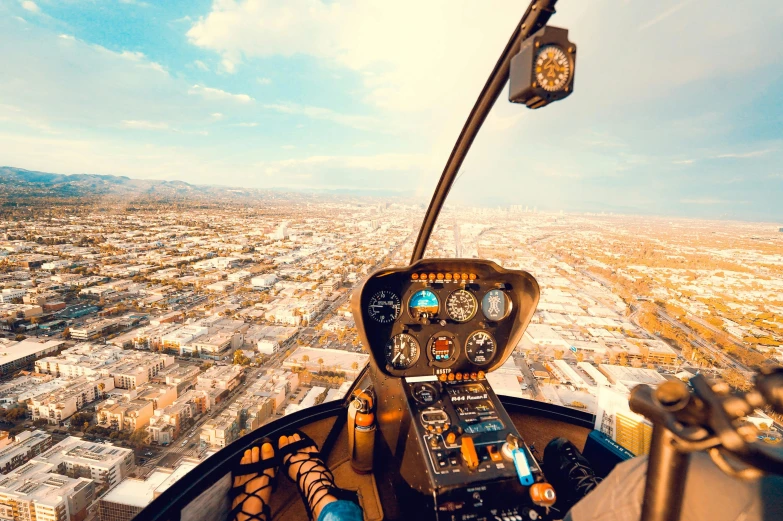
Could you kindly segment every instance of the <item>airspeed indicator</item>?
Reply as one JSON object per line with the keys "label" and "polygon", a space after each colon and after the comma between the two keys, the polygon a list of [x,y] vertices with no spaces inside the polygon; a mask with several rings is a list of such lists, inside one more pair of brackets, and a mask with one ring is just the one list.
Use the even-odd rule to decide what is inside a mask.
{"label": "airspeed indicator", "polygon": [[390,323],[397,319],[400,313],[401,307],[401,302],[400,297],[391,291],[382,290],[375,293],[370,299],[367,309],[368,315],[377,322],[382,323]]}

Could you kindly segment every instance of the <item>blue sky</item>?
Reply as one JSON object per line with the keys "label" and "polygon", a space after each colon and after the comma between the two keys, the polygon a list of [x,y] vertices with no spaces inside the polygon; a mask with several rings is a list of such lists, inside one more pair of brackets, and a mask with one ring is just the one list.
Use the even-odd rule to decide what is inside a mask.
{"label": "blue sky", "polygon": [[[427,201],[467,113],[525,6],[520,1],[416,0],[381,1],[259,0],[169,1],[113,0],[0,0],[0,164],[61,173],[97,173],[251,187],[380,189]],[[783,4],[770,0],[752,2],[753,9],[725,0],[643,1],[561,0],[550,24],[568,28],[579,49],[574,94],[566,100],[534,112],[500,99],[474,146],[452,195],[452,203],[520,204],[555,210],[678,215],[783,221],[783,32]]]}

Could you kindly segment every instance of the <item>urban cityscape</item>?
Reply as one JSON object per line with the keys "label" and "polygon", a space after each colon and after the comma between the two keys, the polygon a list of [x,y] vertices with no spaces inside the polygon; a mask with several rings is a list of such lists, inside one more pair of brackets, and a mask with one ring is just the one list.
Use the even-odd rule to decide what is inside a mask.
{"label": "urban cityscape", "polygon": [[[9,209],[0,225],[0,463],[0,518],[25,512],[54,519],[130,519],[160,493],[220,449],[269,421],[322,402],[342,399],[367,362],[349,306],[351,291],[380,267],[406,265],[423,212],[423,206],[366,198],[318,198],[298,203],[291,200],[272,205],[236,204],[174,211],[167,204],[78,206],[57,210]],[[705,373],[741,390],[748,386],[753,368],[783,361],[783,231],[771,224],[598,214],[547,213],[525,206],[496,208],[447,207],[426,252],[428,257],[488,258],[505,267],[530,271],[542,286],[538,309],[512,357],[487,377],[498,394],[544,401],[597,414],[597,424],[635,455],[647,451],[649,425],[634,423],[605,422],[603,401],[627,396],[632,387]],[[760,410],[750,418],[769,443],[779,443],[782,434],[773,414]]]}

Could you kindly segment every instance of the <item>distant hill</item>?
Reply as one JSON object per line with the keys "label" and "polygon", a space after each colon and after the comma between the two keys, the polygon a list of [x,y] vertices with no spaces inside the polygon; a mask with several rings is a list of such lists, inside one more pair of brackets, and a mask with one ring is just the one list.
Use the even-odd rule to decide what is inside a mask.
{"label": "distant hill", "polygon": [[34,171],[3,165],[0,169],[0,207],[7,209],[18,209],[23,207],[93,205],[120,207],[156,204],[163,202],[187,206],[196,203],[209,206],[237,203],[242,204],[252,204],[263,201],[263,204],[293,204],[326,199],[346,201],[360,199],[368,202],[404,196],[408,198],[413,197],[413,192],[408,193],[369,189],[365,187],[336,190],[307,188],[297,189],[256,189],[192,184],[182,181],[135,179],[124,176],[89,174],[76,174],[68,175]]}
{"label": "distant hill", "polygon": [[182,181],[167,181],[132,179],[124,176],[85,174],[68,175],[40,172],[5,166],[0,168],[0,184],[3,200],[33,197],[86,197],[91,198],[97,196],[134,196],[153,195],[157,198],[190,196],[217,192],[226,193],[226,189],[208,186],[192,185]]}

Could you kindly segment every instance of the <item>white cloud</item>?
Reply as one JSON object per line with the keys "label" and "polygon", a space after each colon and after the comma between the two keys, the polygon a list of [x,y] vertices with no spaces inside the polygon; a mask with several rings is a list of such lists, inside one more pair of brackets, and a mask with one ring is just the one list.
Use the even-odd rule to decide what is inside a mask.
{"label": "white cloud", "polygon": [[741,153],[729,153],[721,154],[714,157],[721,158],[735,158],[739,159],[759,157],[767,154],[773,150],[770,149],[765,149],[761,150],[758,150]]}
{"label": "white cloud", "polygon": [[700,198],[691,198],[681,199],[680,203],[686,204],[697,205],[719,205],[742,204],[747,204],[747,201],[737,201],[722,199],[711,197],[702,197]]}
{"label": "white cloud", "polygon": [[469,93],[474,96],[482,84],[491,60],[499,53],[521,12],[517,1],[507,0],[493,4],[492,10],[478,4],[463,4],[456,10],[448,0],[421,2],[417,0],[401,0],[397,2],[369,2],[358,0],[330,3],[314,0],[290,0],[282,3],[272,0],[215,1],[209,14],[195,22],[188,32],[188,39],[197,46],[219,52],[223,57],[237,64],[238,57],[290,56],[304,54],[321,58],[338,66],[364,73],[362,80],[366,88],[365,100],[391,110],[417,110],[444,105]]}
{"label": "white cloud", "polygon": [[149,3],[137,0],[119,0],[119,3],[130,5],[134,5],[140,7],[149,7]]}
{"label": "white cloud", "polygon": [[209,67],[202,61],[200,60],[196,60],[192,63],[200,70],[205,71],[209,71]]}
{"label": "white cloud", "polygon": [[673,164],[682,165],[690,165],[694,163],[696,161],[692,159],[687,159],[685,160],[676,160],[672,162]]}
{"label": "white cloud", "polygon": [[376,119],[367,116],[343,114],[327,108],[303,105],[287,102],[282,103],[264,104],[263,108],[273,111],[286,114],[301,115],[309,118],[332,121],[339,124],[360,129],[373,129],[378,130],[378,123]]}
{"label": "white cloud", "polygon": [[40,13],[40,9],[38,5],[34,2],[31,0],[25,0],[21,2],[21,4],[22,8],[30,12],[35,13]]}
{"label": "white cloud", "polygon": [[134,129],[155,130],[169,130],[169,125],[164,122],[157,122],[141,120],[123,120],[120,125],[124,128]]}
{"label": "white cloud", "polygon": [[255,101],[252,97],[246,94],[234,94],[220,89],[208,87],[197,84],[191,87],[188,91],[188,94],[199,95],[208,100],[230,100],[242,103],[250,103]]}
{"label": "white cloud", "polygon": [[217,112],[211,114],[211,119],[215,121],[217,121],[223,119],[224,115],[221,113],[217,113]]}
{"label": "white cloud", "polygon": [[0,122],[6,122],[19,125],[48,134],[57,134],[58,132],[54,130],[50,124],[43,120],[29,115],[22,109],[16,106],[0,104]]}
{"label": "white cloud", "polygon": [[221,63],[222,69],[226,72],[230,74],[232,74],[236,72],[236,63],[232,60],[228,58],[222,58]]}
{"label": "white cloud", "polygon": [[59,38],[67,40],[75,40],[74,36],[66,34],[61,34],[60,33]]}
{"label": "white cloud", "polygon": [[640,25],[638,28],[639,31],[645,30],[655,25],[676,13],[693,1],[691,0],[686,0],[675,5],[665,11],[659,15],[648,21]]}
{"label": "white cloud", "polygon": [[273,170],[277,173],[285,169],[292,170],[301,170],[316,166],[327,166],[332,168],[365,170],[370,171],[409,171],[431,167],[431,160],[427,156],[416,154],[401,154],[389,153],[387,154],[365,155],[318,155],[301,158],[289,159],[260,163],[259,166],[265,167],[268,171]]}
{"label": "white cloud", "polygon": [[261,77],[257,78],[257,83],[259,83],[261,85],[269,85],[273,82],[272,81],[270,78],[264,77]]}

